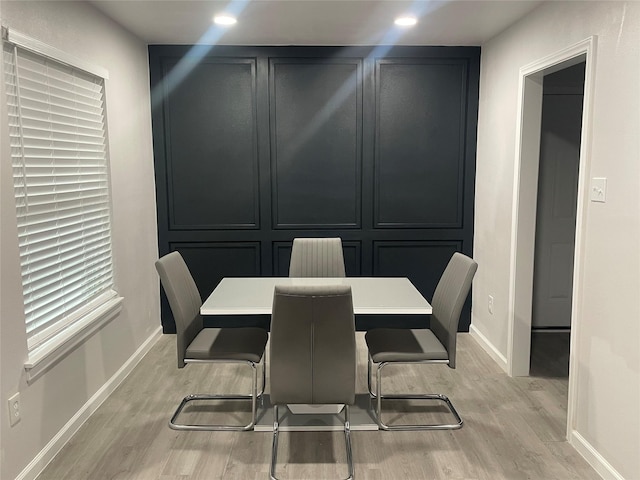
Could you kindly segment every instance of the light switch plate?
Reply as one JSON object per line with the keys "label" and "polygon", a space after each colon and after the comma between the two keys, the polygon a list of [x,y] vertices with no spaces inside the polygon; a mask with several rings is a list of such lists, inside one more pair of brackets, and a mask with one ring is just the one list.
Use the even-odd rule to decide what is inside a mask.
{"label": "light switch plate", "polygon": [[606,200],[606,187],[607,179],[603,177],[594,177],[591,181],[590,196],[590,200],[594,202],[600,202],[604,203]]}

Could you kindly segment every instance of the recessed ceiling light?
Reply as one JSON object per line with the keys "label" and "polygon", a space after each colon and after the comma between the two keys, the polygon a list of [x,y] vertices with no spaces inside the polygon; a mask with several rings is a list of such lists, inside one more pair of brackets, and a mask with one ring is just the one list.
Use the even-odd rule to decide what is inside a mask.
{"label": "recessed ceiling light", "polygon": [[213,20],[215,24],[227,26],[234,25],[237,21],[235,17],[229,15],[223,14],[218,15],[214,16]]}
{"label": "recessed ceiling light", "polygon": [[405,27],[417,25],[417,20],[415,17],[407,16],[400,16],[402,17],[397,17],[394,22],[396,25]]}

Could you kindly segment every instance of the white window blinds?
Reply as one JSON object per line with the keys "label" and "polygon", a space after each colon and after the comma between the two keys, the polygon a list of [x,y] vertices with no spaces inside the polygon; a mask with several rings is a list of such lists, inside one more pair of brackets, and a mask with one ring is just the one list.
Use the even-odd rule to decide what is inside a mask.
{"label": "white window blinds", "polygon": [[4,43],[3,50],[11,148],[28,346],[31,351],[116,296],[113,286],[110,221],[110,196],[104,104],[104,80],[97,76],[12,44]]}

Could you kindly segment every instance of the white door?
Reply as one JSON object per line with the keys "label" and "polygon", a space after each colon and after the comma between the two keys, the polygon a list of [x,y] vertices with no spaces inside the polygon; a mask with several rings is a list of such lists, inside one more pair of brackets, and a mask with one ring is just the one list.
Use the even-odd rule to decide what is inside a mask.
{"label": "white door", "polygon": [[533,292],[532,328],[561,327],[570,327],[577,195],[583,94],[546,94],[546,78],[543,98],[537,212]]}

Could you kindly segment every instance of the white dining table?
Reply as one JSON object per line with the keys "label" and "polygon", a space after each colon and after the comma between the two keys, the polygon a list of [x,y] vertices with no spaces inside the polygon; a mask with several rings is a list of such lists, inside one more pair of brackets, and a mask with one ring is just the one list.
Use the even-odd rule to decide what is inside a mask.
{"label": "white dining table", "polygon": [[251,277],[224,277],[200,308],[201,315],[271,315],[274,289],[276,285],[349,285],[352,289],[354,314],[379,315],[428,315],[432,313],[432,307],[407,277],[351,277],[329,278]]}
{"label": "white dining table", "polygon": [[[322,277],[304,278],[282,277],[224,277],[202,305],[200,311],[202,315],[271,315],[275,285],[351,285],[354,314],[369,315],[431,315],[432,307],[407,277],[352,277],[330,278]],[[300,407],[299,413],[291,406],[280,422],[280,430],[286,431],[324,430],[331,431],[343,429],[343,425],[336,415],[323,415],[336,406],[309,405]],[[351,430],[378,430],[378,426],[372,414],[371,403],[368,393],[356,394],[356,402],[351,408]],[[254,431],[273,431],[272,410],[269,399],[269,394],[264,394],[258,410]]]}

